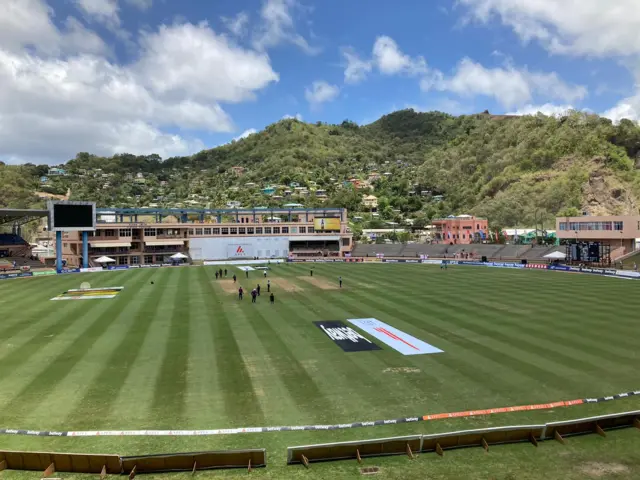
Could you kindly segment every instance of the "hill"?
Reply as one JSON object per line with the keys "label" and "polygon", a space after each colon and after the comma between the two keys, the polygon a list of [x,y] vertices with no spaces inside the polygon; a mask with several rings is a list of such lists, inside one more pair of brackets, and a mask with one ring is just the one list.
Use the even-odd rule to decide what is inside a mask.
{"label": "hill", "polygon": [[372,219],[372,225],[384,220],[427,219],[436,216],[465,213],[487,216],[494,226],[552,224],[556,215],[586,211],[592,214],[637,214],[640,194],[640,176],[637,165],[640,151],[640,127],[626,120],[617,125],[596,115],[573,112],[559,119],[542,115],[518,117],[483,114],[454,117],[440,112],[418,113],[410,109],[388,114],[368,126],[360,126],[346,119],[341,125],[309,124],[292,119],[282,120],[249,137],[187,157],[176,157],[162,161],[157,155],[137,156],[126,154],[105,158],[82,152],[64,165],[68,175],[52,177],[39,186],[42,166],[1,167],[0,175],[20,176],[13,193],[4,203],[32,203],[35,190],[62,195],[70,189],[72,199],[95,200],[103,206],[225,207],[230,202],[256,206],[274,206],[292,202],[312,206],[325,204],[348,207],[353,213],[366,211],[361,198],[367,193],[378,197],[379,219]]}

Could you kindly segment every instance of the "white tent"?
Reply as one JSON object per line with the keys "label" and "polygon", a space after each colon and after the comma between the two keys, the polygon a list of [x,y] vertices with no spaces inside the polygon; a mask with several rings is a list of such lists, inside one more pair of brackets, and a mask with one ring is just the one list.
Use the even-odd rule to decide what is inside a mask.
{"label": "white tent", "polygon": [[544,258],[553,259],[565,259],[566,255],[565,253],[557,251],[556,251],[544,256]]}
{"label": "white tent", "polygon": [[187,259],[188,257],[188,256],[182,253],[176,253],[169,258],[174,259]]}
{"label": "white tent", "polygon": [[106,256],[102,256],[97,259],[93,260],[97,263],[114,263],[115,261],[115,260],[111,258]]}

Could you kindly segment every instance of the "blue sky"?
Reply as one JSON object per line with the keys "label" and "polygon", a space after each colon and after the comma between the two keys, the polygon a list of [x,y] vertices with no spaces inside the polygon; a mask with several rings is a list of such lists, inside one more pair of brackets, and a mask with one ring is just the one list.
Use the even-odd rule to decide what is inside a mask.
{"label": "blue sky", "polygon": [[590,110],[615,120],[640,118],[640,93],[637,88],[640,65],[640,16],[633,0],[619,0],[613,9],[607,0],[440,0],[367,1],[239,0],[231,2],[183,0],[7,0],[9,13],[0,17],[0,88],[0,159],[14,163],[29,162],[63,163],[81,150],[108,156],[120,152],[183,155],[229,142],[290,115],[308,121],[338,123],[347,118],[363,125],[397,109],[440,110],[455,114],[481,112],[558,114],[570,108]]}

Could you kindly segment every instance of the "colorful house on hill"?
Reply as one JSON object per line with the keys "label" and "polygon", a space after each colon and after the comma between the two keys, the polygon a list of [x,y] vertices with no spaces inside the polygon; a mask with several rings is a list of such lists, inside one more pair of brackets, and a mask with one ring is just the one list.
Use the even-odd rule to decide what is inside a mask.
{"label": "colorful house on hill", "polygon": [[49,176],[64,176],[66,175],[66,171],[64,169],[55,167],[51,167],[53,168],[49,168],[48,173]]}
{"label": "colorful house on hill", "polygon": [[261,190],[263,194],[268,195],[274,195],[275,191],[276,191],[275,187],[271,186],[267,186],[269,187],[266,187]]}
{"label": "colorful house on hill", "polygon": [[461,215],[457,216],[450,216],[446,218],[436,219],[432,221],[435,243],[442,244],[469,244],[482,241],[487,239],[489,234],[488,225],[488,220],[468,215]]}
{"label": "colorful house on hill", "polygon": [[235,166],[230,168],[235,175],[239,176],[243,174],[245,170],[244,167],[239,166]]}

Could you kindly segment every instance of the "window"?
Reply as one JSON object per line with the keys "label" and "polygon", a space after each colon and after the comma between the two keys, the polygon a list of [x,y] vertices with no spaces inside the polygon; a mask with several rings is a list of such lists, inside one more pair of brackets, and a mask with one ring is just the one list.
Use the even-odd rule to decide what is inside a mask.
{"label": "window", "polygon": [[615,221],[614,224],[614,230],[618,231],[622,231],[623,229],[623,222],[621,221]]}
{"label": "window", "polygon": [[342,246],[349,246],[350,244],[350,239],[348,238],[343,238],[342,241]]}
{"label": "window", "polygon": [[201,228],[196,228],[195,231],[196,236],[202,235],[203,233],[203,229]]}
{"label": "window", "polygon": [[212,230],[210,229],[212,228],[204,228],[204,235],[211,235]]}
{"label": "window", "polygon": [[236,227],[230,227],[230,234],[233,235],[237,235],[238,233],[238,228]]}
{"label": "window", "polygon": [[[92,237],[94,236],[94,232],[92,231],[88,231],[87,234],[88,232],[88,237]],[[639,224],[640,225],[640,221]],[[639,227],[640,230],[640,226]]]}
{"label": "window", "polygon": [[213,228],[212,230],[212,234],[215,235],[220,235],[220,228]]}
{"label": "window", "polygon": [[194,231],[193,229],[189,229],[188,232],[190,236],[193,236],[194,235]]}
{"label": "window", "polygon": [[267,234],[271,234],[272,230],[271,227],[264,227],[264,233]]}
{"label": "window", "polygon": [[128,257],[124,256],[122,256],[118,258],[118,265],[127,265],[128,263]]}
{"label": "window", "polygon": [[478,223],[476,226],[477,231],[478,230],[480,230],[480,226]]}
{"label": "window", "polygon": [[263,228],[261,227],[256,227],[256,229],[255,230],[257,235],[261,235],[263,232]]}
{"label": "window", "polygon": [[144,231],[144,236],[156,236],[156,229],[152,228],[145,228]]}
{"label": "window", "polygon": [[131,237],[132,235],[132,230],[130,229],[120,229],[119,232],[119,236],[122,237]]}
{"label": "window", "polygon": [[63,243],[63,248],[67,248],[69,244],[67,243]]}
{"label": "window", "polygon": [[241,235],[245,235],[246,233],[246,228],[244,227],[240,227],[239,230],[239,234]]}
{"label": "window", "polygon": [[299,227],[299,233],[303,234],[306,233],[306,227],[301,227],[303,226]]}
{"label": "window", "polygon": [[131,259],[131,265],[135,265],[139,264],[139,257],[137,256],[132,256]]}
{"label": "window", "polygon": [[132,243],[131,248],[131,250],[139,250],[140,248],[140,243],[139,243],[135,242],[137,243]]}
{"label": "window", "polygon": [[115,237],[115,231],[116,230],[110,229],[104,231],[106,237]]}
{"label": "window", "polygon": [[291,227],[291,233],[295,234],[296,232],[297,234],[297,227]]}
{"label": "window", "polygon": [[[157,229],[157,235],[160,236],[158,235],[163,235],[165,234],[165,230],[163,229]],[[171,232],[166,232],[169,233]]]}
{"label": "window", "polygon": [[252,235],[254,234],[254,227],[247,227],[247,234]]}
{"label": "window", "polygon": [[227,227],[225,227],[221,229],[222,236],[223,235],[228,235],[229,233],[229,228]]}
{"label": "window", "polygon": [[283,234],[288,233],[289,233],[289,227],[283,226],[282,228],[282,232]]}
{"label": "window", "polygon": [[152,264],[153,262],[153,256],[151,255],[145,255],[144,258],[144,263],[147,264]]}
{"label": "window", "polygon": [[463,229],[466,230],[471,230],[472,228],[472,226],[463,226]]}
{"label": "window", "polygon": [[273,227],[273,233],[275,234],[279,234],[280,232],[280,227]]}
{"label": "window", "polygon": [[559,227],[560,231],[566,231],[567,229],[567,223],[565,222],[563,222],[559,224]]}
{"label": "window", "polygon": [[307,229],[307,233],[314,233],[314,227],[310,226]]}
{"label": "window", "polygon": [[466,239],[466,234],[463,234],[462,237],[464,239]]}

